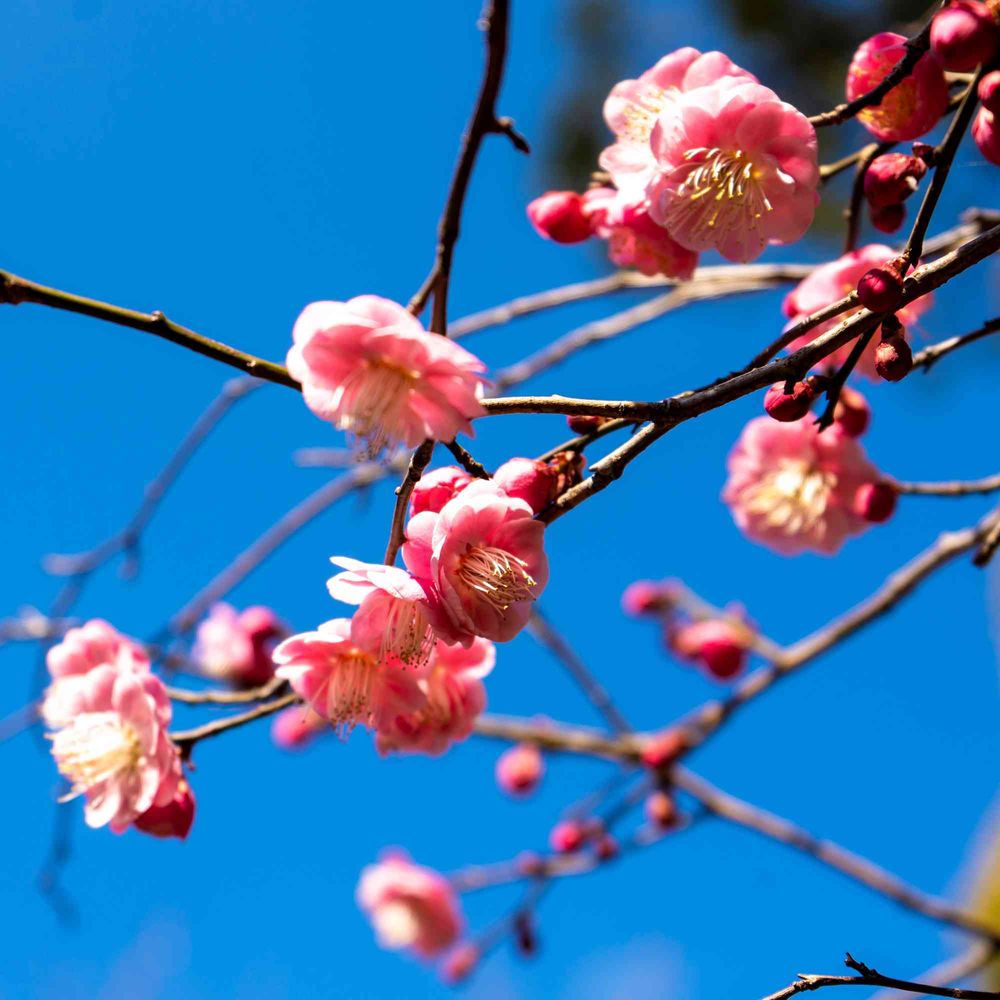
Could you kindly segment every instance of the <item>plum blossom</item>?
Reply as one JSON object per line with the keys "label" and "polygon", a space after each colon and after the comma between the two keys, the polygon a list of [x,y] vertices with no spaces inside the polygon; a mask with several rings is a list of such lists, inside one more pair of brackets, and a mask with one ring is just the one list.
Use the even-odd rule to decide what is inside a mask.
{"label": "plum blossom", "polygon": [[52,752],[60,772],[72,785],[67,799],[85,796],[85,822],[93,828],[109,825],[114,832],[121,832],[153,807],[166,807],[175,798],[182,776],[179,752],[166,733],[171,717],[171,706],[164,685],[154,674],[104,664],[85,672],[75,692],[72,717],[62,720],[62,727],[51,736]]}
{"label": "plum blossom", "polygon": [[426,438],[450,442],[458,432],[472,433],[470,420],[481,415],[485,368],[480,360],[447,338],[430,333],[403,306],[374,295],[361,295],[346,302],[320,301],[307,306],[296,321],[287,363],[290,374],[301,383],[304,399],[314,413],[355,437],[364,456],[375,457],[397,444],[413,448]]}
{"label": "plum blossom", "polygon": [[471,734],[475,720],[486,708],[486,692],[482,680],[493,668],[495,661],[495,647],[487,640],[477,637],[468,648],[437,642],[429,662],[418,671],[417,683],[426,700],[419,708],[407,715],[398,715],[390,722],[377,730],[376,745],[379,753],[406,752],[437,756],[445,752],[454,743],[463,741]]}
{"label": "plum blossom", "polygon": [[427,662],[435,641],[429,597],[423,585],[402,568],[380,564],[369,564],[346,557],[332,557],[331,562],[345,570],[328,580],[328,589],[333,599],[359,607],[351,623],[352,639],[361,646],[377,648],[381,659],[395,658],[407,665],[419,665]]}
{"label": "plum blossom", "polygon": [[693,251],[716,249],[729,260],[742,263],[756,259],[770,243],[786,244],[802,238],[812,222],[818,200],[819,177],[816,132],[805,116],[764,86],[747,79],[723,79],[711,85],[700,87],[678,97],[657,121],[649,138],[658,169],[647,190],[650,214],[679,244]]}
{"label": "plum blossom", "polygon": [[531,603],[539,596],[548,580],[548,564],[543,545],[544,526],[533,518],[532,508],[522,500],[511,498],[493,481],[476,480],[446,504],[439,513],[424,512],[413,517],[407,526],[407,539],[402,549],[404,561],[415,578],[429,583],[441,614],[433,626],[443,640],[468,645],[476,635],[498,642],[510,640],[524,627],[531,612]]}
{"label": "plum blossom", "polygon": [[212,607],[206,619],[198,626],[193,658],[203,672],[209,676],[230,681],[242,687],[253,687],[264,683],[272,677],[274,670],[271,654],[276,643],[287,631],[271,609],[261,606],[252,606],[239,613],[227,603],[218,603]]}
{"label": "plum blossom", "polygon": [[[787,295],[782,306],[791,326],[811,314],[837,301],[856,289],[859,281],[870,269],[882,267],[899,255],[892,248],[881,244],[869,244],[817,268]],[[789,344],[789,349],[793,351],[805,346],[855,313],[856,309],[847,311],[816,326]],[[911,326],[933,303],[933,296],[928,294],[908,303],[897,311],[896,317],[904,327]],[[859,360],[857,371],[871,378],[876,378],[874,339]],[[837,368],[846,361],[853,345],[849,343],[839,348],[824,360],[829,364]]]}
{"label": "plum blossom", "polygon": [[143,832],[162,838],[175,837],[182,840],[186,839],[193,825],[196,808],[196,800],[188,782],[182,778],[178,783],[173,798],[165,804],[155,804],[135,819],[133,826]]}
{"label": "plum blossom", "polygon": [[729,477],[722,494],[738,527],[753,540],[781,554],[792,555],[808,550],[829,555],[836,553],[846,539],[863,531],[872,524],[864,515],[865,485],[883,481],[883,477],[867,458],[861,444],[836,423],[821,433],[809,417],[794,423],[780,423],[761,416],[748,422],[728,459]]}
{"label": "plum blossom", "polygon": [[414,864],[402,851],[384,854],[378,863],[366,867],[362,872],[357,888],[356,897],[358,904],[371,921],[380,945],[391,950],[410,949],[420,957],[430,959],[440,955],[458,940],[463,926],[463,920],[456,894],[447,879],[435,870]]}
{"label": "plum blossom", "polygon": [[276,715],[271,727],[271,737],[275,745],[286,751],[293,751],[303,749],[320,733],[329,730],[328,722],[307,706],[295,705],[284,710]]}
{"label": "plum blossom", "polygon": [[410,516],[426,511],[439,512],[448,501],[473,481],[473,476],[457,466],[445,466],[424,474],[414,487],[410,503]]}
{"label": "plum blossom", "polygon": [[614,86],[604,104],[604,118],[617,141],[602,152],[599,162],[602,168],[610,173],[615,185],[626,201],[639,206],[645,201],[647,187],[657,173],[657,164],[650,145],[650,136],[661,115],[670,115],[678,98],[689,91],[716,84],[741,80],[756,83],[756,77],[733,63],[721,52],[701,53],[690,46],[669,54],[635,80],[625,80]]}
{"label": "plum blossom", "polygon": [[292,636],[281,643],[273,653],[277,676],[285,679],[313,710],[346,736],[357,724],[373,729],[390,724],[397,715],[409,714],[422,706],[425,698],[416,683],[414,671],[406,669],[399,661],[381,659],[377,645],[358,645],[352,635],[351,620],[340,618],[324,623],[315,631]]}

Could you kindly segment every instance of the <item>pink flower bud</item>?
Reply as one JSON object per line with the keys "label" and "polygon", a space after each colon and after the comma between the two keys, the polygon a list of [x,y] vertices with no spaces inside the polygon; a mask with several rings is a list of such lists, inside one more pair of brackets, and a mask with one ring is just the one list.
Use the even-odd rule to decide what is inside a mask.
{"label": "pink flower bud", "polygon": [[599,837],[594,846],[594,851],[595,855],[600,861],[604,862],[612,860],[617,857],[620,851],[619,845],[616,839],[609,834],[605,833]]}
{"label": "pink flower bud", "polygon": [[877,345],[875,353],[875,367],[878,374],[887,381],[894,382],[902,380],[912,369],[912,354],[911,349],[902,335],[896,334],[885,338]]}
{"label": "pink flower bud", "polygon": [[[877,138],[884,141],[901,141],[918,138],[932,129],[946,110],[949,99],[948,87],[941,64],[933,53],[927,52],[920,58],[911,74],[889,91],[879,105],[862,110],[856,117]],[[899,34],[884,32],[867,39],[857,50],[848,70],[846,92],[848,100],[854,100],[877,86],[906,53],[906,38]]]}
{"label": "pink flower bud", "polygon": [[646,798],[644,805],[644,810],[647,820],[653,825],[662,830],[671,829],[677,825],[679,818],[677,807],[672,797],[663,791],[656,791]]}
{"label": "pink flower bud", "polygon": [[464,489],[474,478],[464,470],[456,466],[446,466],[424,474],[416,484],[411,495],[410,508],[411,517],[428,510],[437,514],[450,500]]}
{"label": "pink flower bud", "polygon": [[983,76],[978,86],[977,94],[984,108],[994,114],[1000,111],[1000,70],[995,70]]}
{"label": "pink flower bud", "polygon": [[790,422],[798,420],[805,416],[809,411],[815,398],[815,391],[813,385],[807,381],[799,381],[794,384],[791,393],[785,393],[785,383],[776,383],[767,390],[764,400],[764,408],[768,415],[779,422]]}
{"label": "pink flower bud", "polygon": [[279,713],[271,724],[271,738],[275,745],[286,751],[293,751],[302,749],[312,741],[315,736],[330,728],[330,724],[311,709],[305,706],[292,706]]}
{"label": "pink flower bud", "polygon": [[673,605],[668,589],[663,583],[646,580],[635,581],[627,587],[622,598],[622,607],[626,614],[635,617],[659,614],[669,609]]}
{"label": "pink flower bud", "polygon": [[728,680],[740,673],[745,665],[752,634],[747,627],[724,619],[707,619],[682,626],[674,631],[670,639],[670,646],[676,654],[686,659],[697,661],[715,680]]}
{"label": "pink flower bud", "polygon": [[902,153],[887,153],[876,158],[868,168],[864,180],[864,194],[870,205],[877,208],[890,206],[903,201],[913,193],[926,173],[927,167],[923,161],[915,156]]}
{"label": "pink flower bud", "polygon": [[534,459],[520,457],[511,459],[502,465],[493,475],[493,480],[508,496],[523,500],[529,505],[536,514],[549,505],[556,496],[558,472],[545,463]]}
{"label": "pink flower bud", "polygon": [[495,774],[498,785],[503,791],[512,796],[523,796],[531,793],[536,789],[544,773],[544,761],[538,746],[532,743],[520,743],[508,749],[498,758],[495,770]]}
{"label": "pink flower bud", "polygon": [[448,985],[456,985],[464,981],[473,972],[481,957],[480,949],[469,941],[459,944],[448,953],[443,962],[440,969],[441,979]]}
{"label": "pink flower bud", "polygon": [[687,747],[687,739],[684,730],[678,727],[672,727],[657,734],[646,743],[641,752],[641,760],[644,765],[652,770],[660,770],[677,760]]}
{"label": "pink flower bud", "polygon": [[856,491],[853,502],[853,511],[868,521],[874,523],[882,523],[888,520],[895,511],[898,495],[896,488],[890,483],[883,481],[862,484]]}
{"label": "pink flower bud", "polygon": [[846,385],[841,388],[834,414],[835,421],[851,438],[857,438],[863,435],[869,427],[871,416],[871,410],[864,396],[856,390]]}
{"label": "pink flower bud", "polygon": [[193,823],[196,805],[193,793],[186,780],[181,779],[178,783],[174,798],[165,805],[152,807],[135,819],[132,824],[141,831],[160,838],[176,837],[184,841],[188,835]]}
{"label": "pink flower bud", "polygon": [[971,129],[973,137],[980,152],[986,160],[995,165],[1000,165],[1000,128],[998,128],[995,115],[984,108],[980,108],[975,118]]}
{"label": "pink flower bud", "polygon": [[551,848],[556,852],[562,854],[577,852],[586,841],[586,831],[583,825],[575,820],[567,820],[559,823],[550,831],[549,841]]}
{"label": "pink flower bud", "polygon": [[882,207],[870,207],[869,214],[872,225],[880,231],[891,234],[897,232],[905,221],[906,209],[903,204],[894,204]]}
{"label": "pink flower bud", "polygon": [[946,8],[934,16],[931,26],[930,37],[931,48],[946,69],[957,72],[968,72],[991,59],[996,52],[1000,31],[986,4],[975,0],[953,0]]}
{"label": "pink flower bud", "polygon": [[527,207],[527,214],[536,231],[543,237],[562,244],[571,244],[584,241],[591,236],[591,225],[584,208],[583,196],[571,191],[551,191],[533,200]]}
{"label": "pink flower bud", "polygon": [[260,606],[252,606],[245,609],[240,616],[240,624],[254,642],[266,642],[267,640],[284,637],[287,633],[287,629],[271,608]]}
{"label": "pink flower bud", "polygon": [[572,432],[579,435],[585,435],[597,430],[610,419],[594,415],[569,415],[567,418],[567,424]]}
{"label": "pink flower bud", "polygon": [[888,312],[896,306],[901,298],[903,279],[899,271],[889,264],[869,269],[857,283],[857,292],[860,303],[873,312]]}

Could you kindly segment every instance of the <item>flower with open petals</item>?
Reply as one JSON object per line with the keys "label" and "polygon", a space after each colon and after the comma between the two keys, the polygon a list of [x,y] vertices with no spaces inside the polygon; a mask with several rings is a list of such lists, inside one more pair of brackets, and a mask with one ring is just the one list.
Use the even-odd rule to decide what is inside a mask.
{"label": "flower with open petals", "polygon": [[76,714],[84,690],[83,680],[90,671],[101,666],[108,666],[120,672],[148,673],[150,668],[149,658],[145,650],[136,642],[120,633],[106,621],[94,619],[77,628],[69,629],[59,643],[51,647],[46,656],[46,662],[52,681],[46,692],[42,707],[42,716],[50,727],[62,725]]}
{"label": "flower with open petals", "polygon": [[455,497],[438,513],[425,512],[412,517],[407,528],[407,540],[402,549],[405,563],[416,578],[428,582],[440,615],[433,626],[443,640],[468,645],[476,635],[499,643],[513,638],[526,624],[532,604],[544,588],[548,578],[548,564],[543,545],[544,526],[533,518],[532,508],[522,500],[511,498],[493,481],[476,480]]}
{"label": "flower with open petals", "polygon": [[386,853],[379,862],[363,869],[356,894],[358,904],[371,921],[380,945],[391,950],[410,949],[422,958],[435,958],[456,942],[462,930],[463,921],[457,897],[450,883],[439,872],[415,864],[402,852]]}
{"label": "flower with open petals", "polygon": [[754,82],[724,78],[713,85],[700,87],[678,97],[656,123],[649,139],[658,170],[647,190],[650,214],[679,244],[693,251],[716,249],[730,261],[745,262],[756,259],[770,243],[787,244],[802,238],[812,222],[818,200],[819,176],[815,130],[806,117],[767,88]]}
{"label": "flower with open petals", "polygon": [[[782,307],[791,325],[813,313],[837,301],[855,290],[861,277],[870,270],[882,266],[899,255],[886,245],[870,244],[817,268],[786,296]],[[789,349],[795,351],[805,346],[858,311],[860,305],[818,325],[790,343]],[[904,327],[912,325],[933,303],[932,295],[928,294],[912,301],[898,310],[896,316]],[[874,337],[858,363],[856,371],[876,379],[875,358],[876,341]],[[846,361],[853,346],[851,342],[839,348],[826,359],[826,363],[838,367]]]}
{"label": "flower with open petals", "polygon": [[423,585],[402,568],[380,564],[369,564],[346,557],[332,557],[331,562],[344,570],[328,580],[328,589],[333,599],[359,607],[352,620],[352,637],[356,643],[367,648],[377,648],[382,659],[394,657],[408,666],[425,664],[429,658],[435,641],[428,598]]}
{"label": "flower with open petals", "polygon": [[416,318],[398,304],[371,294],[340,302],[315,302],[306,307],[293,326],[293,345],[286,360],[290,374],[302,384],[303,397],[312,412],[358,439],[364,455],[373,457],[398,444],[413,448],[427,438],[450,442],[458,432],[472,433],[470,420],[483,414],[481,403],[485,369],[481,361],[446,337],[427,332]]}
{"label": "flower with open petals", "polygon": [[862,532],[871,525],[863,504],[870,485],[884,478],[868,460],[860,443],[836,424],[821,432],[809,416],[797,422],[781,423],[764,416],[749,421],[728,459],[729,477],[722,495],[740,529],[751,539],[781,554],[792,555],[808,550],[824,554],[835,554],[847,538]]}
{"label": "flower with open petals", "polygon": [[429,663],[420,669],[417,682],[427,701],[417,710],[407,715],[400,715],[378,730],[376,744],[380,753],[405,752],[437,756],[445,752],[454,743],[465,740],[471,733],[476,719],[486,708],[486,692],[482,680],[493,668],[495,661],[495,647],[488,640],[477,638],[468,648],[437,642]]}
{"label": "flower with open petals", "polygon": [[62,720],[62,727],[51,735],[53,755],[60,772],[72,784],[68,798],[85,796],[85,820],[90,827],[109,825],[114,832],[121,832],[152,807],[166,806],[174,799],[181,778],[180,753],[166,733],[171,717],[171,705],[162,682],[151,673],[100,665],[83,674],[71,718]]}
{"label": "flower with open petals", "polygon": [[635,80],[625,80],[615,85],[605,102],[603,116],[617,140],[600,155],[600,166],[610,173],[615,185],[626,201],[640,205],[645,199],[645,191],[657,171],[657,164],[650,145],[650,137],[660,115],[670,113],[674,102],[682,93],[727,80],[757,81],[753,75],[734,64],[721,52],[701,53],[690,46],[669,54]]}
{"label": "flower with open petals", "polygon": [[316,631],[292,636],[280,644],[274,652],[277,676],[284,678],[318,715],[326,719],[343,734],[349,733],[357,724],[374,729],[392,722],[397,715],[405,715],[418,709],[424,704],[424,696],[417,685],[414,671],[406,669],[399,661],[380,659],[378,647],[358,645],[353,638],[350,619],[337,619],[321,624]]}
{"label": "flower with open petals", "polygon": [[254,606],[239,612],[226,603],[218,603],[212,607],[206,619],[198,626],[193,658],[204,673],[211,677],[229,681],[241,687],[252,687],[263,684],[273,676],[274,668],[271,654],[277,642],[288,631],[271,609],[261,606]]}

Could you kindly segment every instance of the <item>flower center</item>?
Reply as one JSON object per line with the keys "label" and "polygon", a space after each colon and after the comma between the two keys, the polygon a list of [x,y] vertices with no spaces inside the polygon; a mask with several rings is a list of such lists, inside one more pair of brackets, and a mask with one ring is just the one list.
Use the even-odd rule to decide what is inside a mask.
{"label": "flower center", "polygon": [[805,461],[793,459],[783,459],[748,494],[746,508],[750,513],[764,519],[768,526],[789,535],[795,535],[811,531],[821,522],[826,512],[830,495],[837,483],[836,475],[815,468]]}
{"label": "flower center", "polygon": [[389,603],[379,655],[384,659],[392,654],[407,665],[422,667],[428,662],[435,643],[435,637],[426,608],[419,602],[393,598]]}
{"label": "flower center", "polygon": [[343,414],[339,422],[340,429],[348,431],[362,443],[361,455],[369,460],[379,455],[390,445],[400,440],[404,435],[403,420],[409,391],[417,381],[417,373],[382,359],[367,359],[364,366],[347,378],[343,386]]}
{"label": "flower center", "polygon": [[66,799],[74,798],[98,784],[135,769],[144,755],[136,731],[115,712],[98,712],[78,715],[70,725],[51,736],[53,743],[52,749],[59,771],[71,782],[72,788]]}
{"label": "flower center", "polygon": [[760,218],[773,209],[760,184],[760,172],[741,150],[728,150],[700,147],[685,152],[686,164],[676,170],[684,176],[667,211],[667,230],[676,228],[702,238],[727,233],[737,228],[757,230]]}
{"label": "flower center", "polygon": [[467,586],[478,593],[501,615],[515,603],[533,599],[536,582],[527,571],[527,564],[522,560],[501,549],[488,546],[473,546],[461,559],[457,575]]}
{"label": "flower center", "polygon": [[665,90],[650,86],[630,101],[623,112],[624,126],[621,136],[628,143],[641,144],[648,142],[657,118],[662,112],[671,96],[677,92],[676,88]]}
{"label": "flower center", "polygon": [[375,711],[379,680],[377,664],[373,656],[358,648],[339,656],[330,673],[327,684],[325,716],[342,735],[346,735],[357,724],[370,725]]}
{"label": "flower center", "polygon": [[372,922],[381,946],[392,950],[405,948],[413,944],[419,935],[420,924],[414,907],[403,901],[392,901],[377,907],[372,914]]}

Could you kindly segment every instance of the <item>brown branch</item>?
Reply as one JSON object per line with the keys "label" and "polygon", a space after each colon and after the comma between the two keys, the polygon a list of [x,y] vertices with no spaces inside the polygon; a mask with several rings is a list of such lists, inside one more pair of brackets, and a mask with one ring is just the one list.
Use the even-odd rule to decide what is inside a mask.
{"label": "brown branch", "polygon": [[989,321],[978,329],[967,334],[953,337],[927,347],[916,354],[913,359],[913,368],[923,367],[926,373],[941,358],[960,348],[1000,331],[1000,318],[996,318]]}
{"label": "brown branch", "polygon": [[462,140],[460,153],[438,229],[438,244],[435,262],[424,284],[408,306],[416,315],[422,311],[430,294],[435,294],[430,330],[447,335],[447,306],[453,251],[460,234],[461,215],[470,178],[483,139],[489,134],[506,134],[520,151],[527,152],[527,144],[513,129],[513,123],[508,119],[498,119],[496,105],[502,81],[506,56],[509,16],[509,0],[493,0],[484,18],[486,34],[487,57],[484,74],[474,110]]}
{"label": "brown branch", "polygon": [[621,734],[614,737],[600,731],[583,727],[572,727],[549,722],[539,723],[512,717],[484,714],[477,719],[473,730],[480,737],[514,743],[521,742],[533,743],[544,750],[555,753],[563,753],[602,758],[618,762],[633,763],[639,760],[643,746],[650,737],[641,735]]}
{"label": "brown branch", "polygon": [[1000,489],[1000,473],[980,480],[939,482],[906,482],[892,481],[899,494],[952,497],[992,493]]}
{"label": "brown branch", "polygon": [[267,700],[284,687],[286,682],[280,678],[273,678],[265,684],[254,688],[242,690],[211,689],[195,691],[172,687],[165,688],[171,700],[190,705],[218,705],[243,704]]}
{"label": "brown branch", "polygon": [[[997,947],[988,941],[976,941],[965,951],[941,962],[916,977],[918,981],[939,986],[953,985],[985,968],[997,955]],[[904,993],[894,990],[886,990],[874,995],[870,1000],[903,1000]]]}
{"label": "brown branch", "polygon": [[393,514],[389,539],[384,559],[386,565],[393,565],[399,550],[405,540],[405,532],[409,502],[414,488],[431,460],[434,449],[434,441],[428,439],[415,449],[411,457],[402,482],[396,490],[396,500]]}
{"label": "brown branch", "polygon": [[446,443],[446,447],[463,469],[475,478],[487,479],[491,478],[488,470],[479,462],[462,446],[455,439],[453,441]]}
{"label": "brown branch", "polygon": [[864,197],[864,188],[867,171],[875,159],[893,147],[896,143],[874,143],[866,146],[858,160],[848,205],[845,211],[846,229],[844,253],[849,253],[856,249],[858,240],[861,218],[861,208]]}
{"label": "brown branch", "polygon": [[244,713],[213,721],[192,729],[169,734],[170,738],[180,749],[183,757],[188,758],[195,743],[211,738],[277,712],[299,701],[298,695],[292,692],[272,701],[266,702]]}

